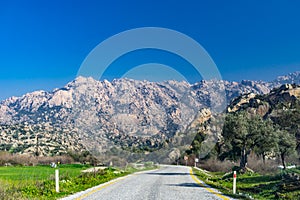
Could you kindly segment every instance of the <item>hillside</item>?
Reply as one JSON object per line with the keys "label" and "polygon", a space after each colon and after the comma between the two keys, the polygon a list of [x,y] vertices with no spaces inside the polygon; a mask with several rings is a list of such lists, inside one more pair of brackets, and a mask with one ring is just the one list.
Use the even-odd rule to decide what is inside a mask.
{"label": "hillside", "polygon": [[[214,112],[221,112],[231,100],[243,94],[268,94],[272,88],[286,82],[299,83],[300,73],[296,72],[270,82],[256,81],[245,81],[237,82],[210,80],[205,80],[191,85],[185,82],[169,81],[158,83],[125,79],[120,79],[110,82],[106,81],[98,81],[91,78],[79,77],[62,88],[53,90],[52,92],[40,91],[26,94],[21,97],[12,97],[0,103],[0,115],[1,131],[0,150],[6,150],[23,153],[34,153],[37,143],[35,138],[39,137],[43,145],[38,145],[43,155],[51,155],[63,153],[69,149],[77,151],[86,149],[97,152],[105,152],[115,146],[124,149],[157,149],[164,145],[166,141],[173,138],[176,133],[184,132],[195,119],[200,109],[209,108]],[[20,136],[22,132],[26,132],[24,136]],[[32,127],[30,132],[27,127]],[[24,137],[29,138],[24,141]],[[60,141],[65,141],[63,145]]]}
{"label": "hillside", "polygon": [[[211,114],[210,110],[202,110],[203,114],[198,116],[188,128],[188,132],[196,132],[197,134],[192,144],[192,150],[198,152],[198,151],[203,152],[203,144],[204,138],[215,137],[215,147],[209,148],[220,157],[226,148],[224,141],[229,139],[224,136],[224,125],[228,116],[235,116],[238,118],[234,118],[233,124],[243,118],[243,113],[246,112],[250,117],[244,119],[248,119],[254,123],[259,122],[259,119],[255,122],[257,116],[261,117],[265,123],[263,126],[271,126],[275,128],[269,130],[285,130],[283,136],[287,135],[292,140],[296,141],[296,149],[300,155],[300,128],[299,124],[300,118],[300,85],[292,84],[285,84],[270,91],[270,93],[264,94],[258,94],[252,93],[244,94],[232,100],[228,106],[225,112],[218,115],[214,114]],[[240,142],[244,140],[248,139],[243,137],[248,134],[251,136],[249,130],[242,132],[246,129],[239,129],[234,125],[229,125],[234,130],[238,129],[236,139]],[[259,140],[253,136],[253,145],[256,145]],[[245,127],[249,125],[249,123],[244,121],[239,123],[246,123],[241,127]],[[267,133],[266,129],[262,134]],[[264,146],[262,143],[259,149]],[[259,126],[255,128],[257,132]],[[215,123],[219,121],[224,123]],[[209,154],[205,154],[203,157],[207,156]],[[232,131],[227,134],[232,134]]]}
{"label": "hillside", "polygon": [[295,84],[285,84],[280,87],[273,89],[269,94],[261,95],[249,94],[240,96],[231,102],[227,109],[227,113],[245,111],[253,115],[258,115],[266,119],[270,119],[273,123],[277,125],[283,129],[294,135],[297,142],[297,150],[300,154],[300,128],[299,124],[300,118],[300,86]]}
{"label": "hillside", "polygon": [[299,103],[300,95],[300,87],[295,84],[285,84],[280,87],[273,89],[270,93],[263,95],[259,95],[252,93],[246,94],[234,99],[227,108],[227,112],[235,112],[245,110],[250,113],[259,115],[265,118],[273,116],[281,110],[288,109],[293,109]]}
{"label": "hillside", "polygon": [[68,151],[77,152],[86,150],[82,143],[81,139],[78,135],[76,131],[71,127],[59,127],[51,126],[48,124],[44,124],[28,125],[26,122],[25,124],[11,125],[2,125],[0,128],[1,137],[0,142],[0,146],[1,150],[8,151],[12,153],[16,153],[29,154],[39,156],[57,155],[65,153]]}

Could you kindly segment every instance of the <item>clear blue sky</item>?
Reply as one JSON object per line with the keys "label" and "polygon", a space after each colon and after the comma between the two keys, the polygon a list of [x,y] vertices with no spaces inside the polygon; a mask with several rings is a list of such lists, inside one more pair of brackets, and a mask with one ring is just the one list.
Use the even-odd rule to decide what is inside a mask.
{"label": "clear blue sky", "polygon": [[69,81],[74,79],[81,64],[89,52],[102,41],[115,34],[132,28],[152,26],[157,27],[163,27],[179,31],[191,37],[200,43],[209,53],[219,68],[223,79],[239,81],[243,79],[255,79],[272,80],[277,76],[300,70],[300,17],[299,13],[300,5],[299,1],[238,1],[206,1],[197,0],[193,1],[186,0],[182,1],[167,0],[161,1],[144,1],[140,0],[132,1],[106,1],[50,0],[29,1],[0,0],[0,64],[1,68],[0,79],[0,100],[14,95],[19,96],[25,93],[39,89],[49,90],[63,86]]}

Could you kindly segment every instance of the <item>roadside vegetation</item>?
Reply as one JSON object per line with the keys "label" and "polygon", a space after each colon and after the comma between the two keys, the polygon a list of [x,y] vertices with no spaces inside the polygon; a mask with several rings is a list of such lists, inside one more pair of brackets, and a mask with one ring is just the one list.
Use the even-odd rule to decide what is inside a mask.
{"label": "roadside vegetation", "polygon": [[[300,199],[300,123],[300,102],[296,101],[294,104],[290,104],[288,108],[284,105],[280,104],[276,107],[277,111],[270,117],[262,117],[252,112],[248,112],[246,107],[239,111],[232,113],[226,113],[224,125],[220,128],[222,131],[221,138],[211,153],[204,158],[200,159],[197,165],[201,170],[194,169],[194,173],[202,180],[208,184],[220,190],[224,193],[232,196],[233,171],[237,171],[237,193],[236,198],[261,199]],[[189,156],[187,162],[190,166],[194,165],[195,160],[201,152],[201,146],[206,136],[204,132],[198,132],[190,148],[185,151],[185,156]],[[181,162],[184,163],[182,155]],[[202,126],[208,126],[207,123]]]}
{"label": "roadside vegetation", "polygon": [[299,183],[300,171],[300,167],[294,169],[278,170],[271,174],[264,174],[256,172],[247,171],[246,173],[242,173],[238,172],[237,177],[237,192],[234,196],[232,192],[233,182],[233,173],[231,172],[227,173],[223,172],[212,172],[205,170],[199,170],[194,168],[194,173],[196,176],[207,184],[219,190],[223,193],[229,196],[239,199],[290,199],[292,200],[300,198],[300,187]]}
{"label": "roadside vegetation", "polygon": [[[286,130],[285,127],[278,126],[277,124],[273,124],[272,120],[264,120],[260,116],[256,115],[251,115],[246,112],[239,112],[241,113],[229,114],[227,115],[225,121],[222,135],[224,139],[221,148],[224,149],[220,152],[219,157],[222,160],[227,159],[235,161],[239,159],[241,164],[239,165],[242,170],[246,170],[248,163],[248,156],[252,153],[254,153],[260,157],[265,162],[267,157],[271,158],[276,155],[280,158],[282,165],[285,170],[286,166],[286,160],[287,156],[296,153],[296,138],[295,134]],[[298,121],[294,123],[298,126]]]}
{"label": "roadside vegetation", "polygon": [[[129,164],[124,169],[109,167],[101,167],[100,169],[94,170],[94,165],[92,163],[84,164],[65,164],[64,161],[66,161],[64,156],[38,158],[34,158],[25,156],[8,154],[2,152],[2,158],[0,155],[0,160],[10,161],[10,164],[2,162],[3,165],[0,168],[0,199],[6,200],[13,199],[55,199],[69,195],[77,192],[82,191],[113,179],[133,173],[142,170],[154,169],[156,167],[151,163],[139,164],[143,167],[137,168]],[[58,165],[60,176],[60,192],[56,194],[55,187],[55,168],[51,168],[49,163],[53,161],[63,163]],[[28,166],[25,158],[34,160],[35,165]],[[36,159],[38,159],[41,164],[36,164]],[[88,172],[82,172],[87,169],[92,169]],[[23,163],[19,160],[25,161]],[[81,156],[76,155],[80,158]]]}
{"label": "roadside vegetation", "polygon": [[49,166],[34,166],[24,167],[20,166],[14,167],[0,167],[0,182],[1,188],[0,195],[0,199],[54,199],[78,192],[111,180],[115,178],[129,174],[129,172],[122,171],[112,168],[108,168],[90,173],[81,173],[81,171],[90,167],[89,165],[72,164],[70,165],[62,165],[59,167],[60,173],[60,193],[55,193],[54,169]]}

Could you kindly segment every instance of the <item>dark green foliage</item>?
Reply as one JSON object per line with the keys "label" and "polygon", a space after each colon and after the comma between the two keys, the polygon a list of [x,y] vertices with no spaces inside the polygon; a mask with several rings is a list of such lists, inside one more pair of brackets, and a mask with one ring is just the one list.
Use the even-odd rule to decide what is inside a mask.
{"label": "dark green foliage", "polygon": [[74,160],[74,161],[82,163],[84,163],[88,162],[93,161],[93,157],[89,151],[77,152],[71,151],[70,150],[67,154],[73,158]]}
{"label": "dark green foliage", "polygon": [[278,125],[283,129],[287,130],[292,133],[296,134],[299,133],[300,123],[299,125],[300,119],[300,106],[296,106],[295,108],[282,110],[278,115],[277,117],[273,117],[273,119],[274,123]]}
{"label": "dark green foliage", "polygon": [[251,152],[254,151],[258,154],[264,156],[268,153],[273,151],[277,144],[276,135],[273,128],[272,123],[268,121],[264,121],[261,117],[257,116],[251,116],[245,112],[239,112],[241,113],[228,114],[226,117],[222,134],[224,139],[225,150],[220,156],[221,160],[227,158],[234,160],[240,159],[240,168],[244,169],[247,165],[248,159],[247,159]]}
{"label": "dark green foliage", "polygon": [[220,157],[224,159],[226,157],[233,160],[238,160],[236,159],[240,158],[240,166],[241,168],[245,168],[247,164],[247,157],[250,153],[251,152],[251,148],[253,148],[255,143],[255,138],[251,137],[250,136],[251,133],[248,132],[249,126],[249,119],[247,115],[247,113],[243,112],[242,113],[236,114],[231,114],[227,115],[225,121],[222,135],[223,135],[226,148],[225,153]]}
{"label": "dark green foliage", "polygon": [[284,169],[286,169],[286,165],[285,160],[286,156],[295,152],[296,142],[295,137],[291,134],[288,132],[284,130],[279,130],[279,129],[275,132],[277,132],[279,138],[278,145],[278,152],[280,156]]}
{"label": "dark green foliage", "polygon": [[[272,117],[272,119],[276,125],[286,132],[287,133],[284,134],[289,133],[288,138],[282,138],[286,141],[281,141],[281,144],[285,144],[289,138],[290,139],[296,141],[296,146],[295,148],[298,152],[299,155],[300,151],[300,101],[298,100],[293,104],[291,105],[289,109],[283,108],[279,113],[278,111],[277,116]],[[294,148],[294,142],[292,145]]]}
{"label": "dark green foliage", "polygon": [[279,140],[277,132],[276,133],[272,122],[273,121],[267,120],[266,121],[262,121],[259,123],[257,128],[258,128],[259,133],[254,150],[257,155],[262,157],[262,158],[265,164],[266,155],[271,155],[272,153],[277,152],[278,148],[278,142]]}
{"label": "dark green foliage", "polygon": [[[240,169],[246,169],[248,161],[248,157],[251,152],[262,158],[264,164],[266,159],[267,158],[279,156],[285,169],[285,163],[286,157],[295,153],[296,147],[300,148],[300,134],[299,129],[300,113],[299,106],[296,106],[291,109],[282,110],[272,119],[264,119],[258,115],[250,114],[245,111],[241,111],[234,113],[228,113],[225,119],[222,134],[223,138],[206,158],[208,158],[215,154],[216,154],[221,161],[227,159],[235,161],[240,160]],[[205,139],[206,133],[199,131],[193,141],[190,149],[185,152],[190,155],[192,154],[197,155],[201,149],[201,144]],[[271,121],[274,120],[275,124]],[[205,124],[201,125],[205,127]]]}
{"label": "dark green foliage", "polygon": [[201,148],[201,144],[204,140],[205,138],[205,134],[202,132],[198,132],[195,137],[191,145],[191,149],[187,150],[186,152],[187,154],[191,154],[193,153],[197,155],[197,153],[198,155]]}
{"label": "dark green foliage", "polygon": [[4,144],[0,144],[0,151],[9,151],[11,149],[12,145],[13,144],[6,144],[2,143]]}

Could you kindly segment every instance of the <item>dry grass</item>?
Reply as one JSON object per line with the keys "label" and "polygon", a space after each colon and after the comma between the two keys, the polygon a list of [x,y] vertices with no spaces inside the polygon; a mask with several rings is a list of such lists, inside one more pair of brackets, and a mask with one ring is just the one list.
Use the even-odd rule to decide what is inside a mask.
{"label": "dry grass", "polygon": [[[278,165],[282,165],[279,159],[278,158],[274,159],[266,159],[265,162],[260,158],[253,154],[248,157],[248,163],[247,168],[248,168],[263,175],[269,174],[273,174],[278,172]],[[226,160],[225,161],[221,161],[215,158],[211,158],[211,159],[205,161],[201,161],[198,166],[203,169],[213,172],[230,172],[234,166],[239,166],[239,162],[234,162]],[[292,157],[292,156],[288,158],[287,159],[287,163],[299,165],[299,161],[297,157]]]}
{"label": "dry grass", "polygon": [[238,164],[230,161],[221,161],[217,159],[210,159],[206,161],[204,161],[199,164],[200,168],[204,169],[208,171],[215,172],[223,172],[225,173],[233,170],[231,169]]}
{"label": "dry grass", "polygon": [[261,174],[273,174],[278,172],[278,168],[279,162],[277,159],[266,159],[265,162],[260,158],[254,155],[252,155],[248,157],[248,165],[247,167],[251,169],[255,172],[257,172]]}

